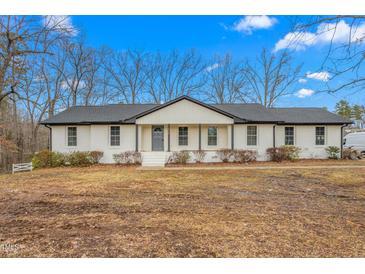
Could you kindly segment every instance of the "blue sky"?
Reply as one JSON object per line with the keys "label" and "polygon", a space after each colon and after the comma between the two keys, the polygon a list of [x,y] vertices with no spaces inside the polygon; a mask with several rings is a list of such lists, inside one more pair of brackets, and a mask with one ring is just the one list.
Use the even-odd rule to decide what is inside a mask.
{"label": "blue sky", "polygon": [[[193,48],[197,49],[203,55],[208,58],[217,54],[231,53],[234,58],[241,59],[247,58],[252,59],[258,55],[263,47],[273,51],[278,46],[278,42],[291,32],[295,21],[303,18],[292,16],[269,16],[252,24],[252,21],[245,21],[245,16],[71,16],[72,24],[86,33],[85,40],[91,46],[106,46],[121,50],[128,48],[136,48],[148,51],[157,51],[166,52],[176,48],[182,51]],[[344,98],[353,103],[364,104],[365,92],[353,94],[348,91],[344,91],[330,95],[326,93],[315,93],[310,96],[310,92],[320,90],[324,87],[326,76],[325,72],[319,70],[328,46],[324,40],[309,45],[303,42],[301,50],[293,50],[293,56],[296,63],[303,63],[303,78],[302,83],[297,83],[293,88],[294,94],[283,98],[276,104],[280,106],[327,106],[331,111],[337,101]]]}

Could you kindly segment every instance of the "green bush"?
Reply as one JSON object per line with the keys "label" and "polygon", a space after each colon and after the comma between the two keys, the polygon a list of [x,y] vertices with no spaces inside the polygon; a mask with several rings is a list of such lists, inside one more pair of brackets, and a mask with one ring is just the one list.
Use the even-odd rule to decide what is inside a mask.
{"label": "green bush", "polygon": [[298,160],[299,158],[299,154],[301,150],[300,148],[293,145],[285,145],[281,147],[284,150],[285,160],[289,160],[291,161]]}
{"label": "green bush", "polygon": [[325,149],[328,155],[328,158],[331,159],[339,159],[340,157],[340,148],[335,146],[330,146]]}
{"label": "green bush", "polygon": [[93,162],[90,156],[89,152],[84,152],[77,151],[69,153],[67,156],[66,155],[67,163],[71,166],[89,166],[93,164]]}
{"label": "green bush", "polygon": [[34,168],[57,167],[66,165],[65,164],[65,155],[61,153],[57,152],[53,152],[48,150],[42,150],[34,155],[32,158],[32,162],[33,168]]}

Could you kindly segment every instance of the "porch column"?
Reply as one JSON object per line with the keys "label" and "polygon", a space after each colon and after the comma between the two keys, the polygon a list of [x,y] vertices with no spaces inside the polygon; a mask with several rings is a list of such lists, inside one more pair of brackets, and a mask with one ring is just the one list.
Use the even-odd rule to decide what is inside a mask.
{"label": "porch column", "polygon": [[234,124],[232,124],[231,127],[231,149],[234,150]]}
{"label": "porch column", "polygon": [[198,129],[199,135],[198,133],[199,137],[199,150],[201,150],[201,124],[199,124]]}
{"label": "porch column", "polygon": [[168,150],[166,151],[170,152],[170,124],[168,124]]}
{"label": "porch column", "polygon": [[135,150],[137,153],[139,148],[138,147],[138,138],[139,140],[138,135],[138,124],[135,124]]}

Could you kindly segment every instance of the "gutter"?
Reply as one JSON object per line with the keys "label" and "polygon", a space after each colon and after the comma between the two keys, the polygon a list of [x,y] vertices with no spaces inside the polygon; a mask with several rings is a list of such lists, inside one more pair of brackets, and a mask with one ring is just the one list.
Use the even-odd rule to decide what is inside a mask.
{"label": "gutter", "polygon": [[50,130],[49,133],[49,150],[52,151],[52,128],[47,125],[48,124],[44,124],[44,126],[48,128]]}

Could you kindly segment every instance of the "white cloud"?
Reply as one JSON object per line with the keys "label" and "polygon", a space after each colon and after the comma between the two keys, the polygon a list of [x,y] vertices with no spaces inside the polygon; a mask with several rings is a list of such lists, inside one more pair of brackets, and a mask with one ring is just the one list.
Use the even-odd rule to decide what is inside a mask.
{"label": "white cloud", "polygon": [[206,66],[206,71],[208,72],[212,72],[211,71],[216,69],[220,66],[219,63],[215,63],[211,65],[207,67]]}
{"label": "white cloud", "polygon": [[314,94],[314,90],[310,89],[307,89],[303,88],[299,90],[296,94],[297,97],[302,98],[308,97],[313,95]]}
{"label": "white cloud", "polygon": [[49,15],[47,16],[43,16],[43,25],[48,29],[66,33],[70,35],[75,36],[78,34],[78,31],[72,23],[71,17],[69,16],[64,16],[56,15],[58,16],[53,15]]}
{"label": "white cloud", "polygon": [[297,81],[300,83],[305,83],[308,81],[306,79],[302,78],[301,78]]}
{"label": "white cloud", "polygon": [[307,78],[314,79],[326,82],[329,81],[330,75],[331,74],[326,71],[321,71],[323,72],[318,72],[312,73],[308,72],[306,75]]}
{"label": "white cloud", "polygon": [[271,27],[275,24],[277,23],[277,19],[273,17],[269,17],[265,15],[261,15],[259,16],[246,16],[241,19],[233,25],[233,30],[247,34],[252,34],[253,31],[257,29],[267,29]]}
{"label": "white cloud", "polygon": [[62,81],[61,84],[61,88],[65,90],[69,90],[73,85],[73,89],[79,88],[77,89],[82,89],[86,87],[86,82],[84,80],[80,80],[79,84],[77,81],[73,82],[73,84],[71,80],[69,80],[69,84],[67,81]]}
{"label": "white cloud", "polygon": [[298,51],[303,50],[311,46],[320,44],[337,43],[345,43],[349,41],[354,42],[363,42],[365,37],[365,22],[356,27],[351,28],[344,20],[340,20],[337,24],[335,23],[323,23],[318,26],[316,32],[290,32],[283,38],[278,41],[275,46],[274,51],[278,51],[286,48],[291,49]]}

